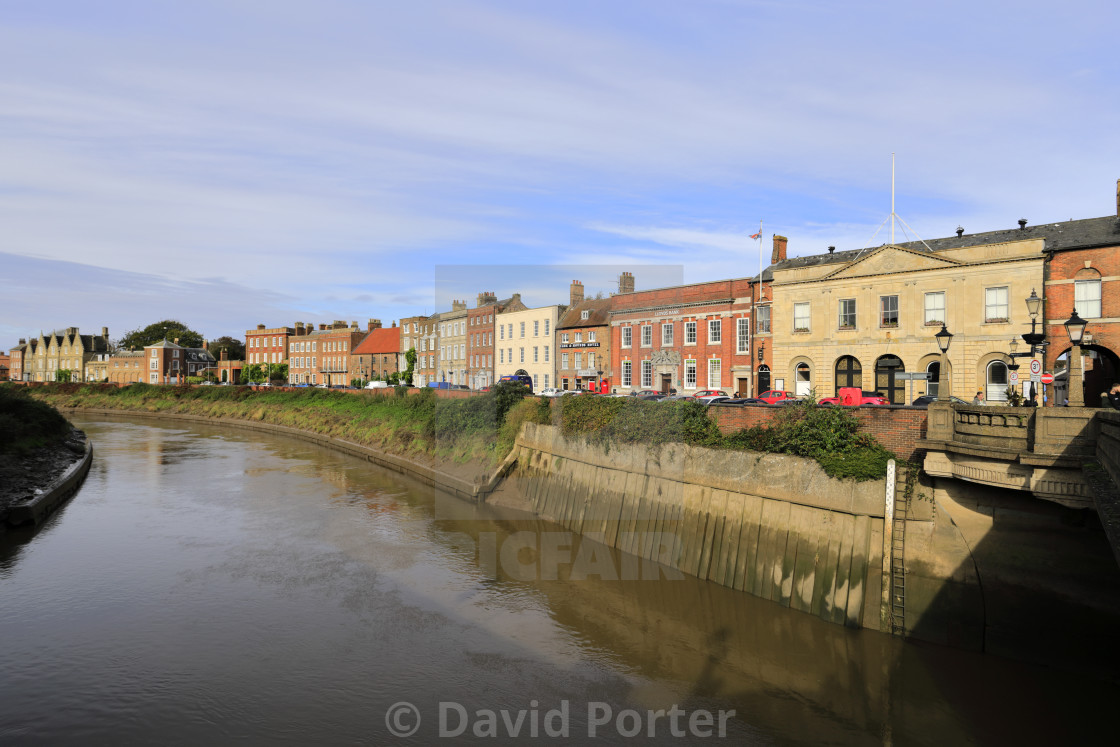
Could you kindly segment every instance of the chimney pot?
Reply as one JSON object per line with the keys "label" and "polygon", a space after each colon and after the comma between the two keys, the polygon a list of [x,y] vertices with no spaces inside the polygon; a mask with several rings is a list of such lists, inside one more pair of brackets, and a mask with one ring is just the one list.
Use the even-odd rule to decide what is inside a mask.
{"label": "chimney pot", "polygon": [[956,230],[956,234],[959,238],[963,235],[964,231],[963,227],[959,226],[958,226]]}
{"label": "chimney pot", "polygon": [[828,250],[829,254],[833,254],[835,250],[835,246],[834,245],[830,245],[828,248]]}
{"label": "chimney pot", "polygon": [[265,324],[261,323],[260,322],[257,326],[258,331],[259,330],[262,330],[266,328]]}
{"label": "chimney pot", "polygon": [[1018,220],[1018,222],[1020,230],[1025,230],[1028,221],[1024,218],[1022,218]]}

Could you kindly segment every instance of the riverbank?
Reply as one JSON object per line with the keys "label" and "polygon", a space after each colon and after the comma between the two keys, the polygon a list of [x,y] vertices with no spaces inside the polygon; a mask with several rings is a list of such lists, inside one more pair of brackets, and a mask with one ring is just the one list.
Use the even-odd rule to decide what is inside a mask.
{"label": "riverbank", "polygon": [[52,406],[27,396],[25,392],[4,386],[0,391],[0,527],[6,523],[14,507],[36,501],[53,501],[53,492],[69,492],[71,486],[61,487],[74,465],[85,458],[88,449],[85,434],[75,428]]}

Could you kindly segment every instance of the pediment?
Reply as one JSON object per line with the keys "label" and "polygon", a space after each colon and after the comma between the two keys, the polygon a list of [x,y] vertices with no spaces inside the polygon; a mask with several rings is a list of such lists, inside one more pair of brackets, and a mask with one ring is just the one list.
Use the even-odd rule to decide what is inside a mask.
{"label": "pediment", "polygon": [[935,255],[923,253],[888,245],[879,248],[842,267],[826,277],[826,279],[851,278],[865,276],[890,274],[935,269],[941,269],[952,266],[959,266],[960,262]]}

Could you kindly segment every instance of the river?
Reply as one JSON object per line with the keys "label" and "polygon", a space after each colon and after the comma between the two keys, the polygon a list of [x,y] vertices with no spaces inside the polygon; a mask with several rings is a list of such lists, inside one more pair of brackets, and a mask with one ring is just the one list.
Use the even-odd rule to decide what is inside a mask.
{"label": "river", "polygon": [[631,558],[569,536],[554,525],[465,503],[353,457],[289,438],[226,428],[74,415],[95,445],[95,463],[78,495],[37,531],[19,528],[0,537],[0,744],[404,744],[521,742],[535,733],[540,741],[619,743],[636,734],[646,743],[813,744],[1016,744],[1090,741],[1109,733],[1107,717],[1120,689],[1106,681],[992,657],[912,644],[873,632],[845,629],[723,587],[686,577],[654,580]]}

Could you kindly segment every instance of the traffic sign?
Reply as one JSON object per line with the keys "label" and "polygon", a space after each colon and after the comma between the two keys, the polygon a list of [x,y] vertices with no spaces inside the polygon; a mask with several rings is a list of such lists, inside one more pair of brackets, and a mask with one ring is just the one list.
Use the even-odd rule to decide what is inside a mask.
{"label": "traffic sign", "polygon": [[1054,377],[1051,373],[1046,373],[1041,375],[1041,383],[1046,384],[1050,384],[1054,381]]}
{"label": "traffic sign", "polygon": [[1030,374],[1030,381],[1036,383],[1041,382],[1041,374],[1035,373]]}
{"label": "traffic sign", "polygon": [[1018,385],[1018,371],[1009,371],[1009,383],[1012,385]]}
{"label": "traffic sign", "polygon": [[1041,374],[1041,362],[1037,359],[1032,359],[1030,363],[1030,371],[1032,375]]}

